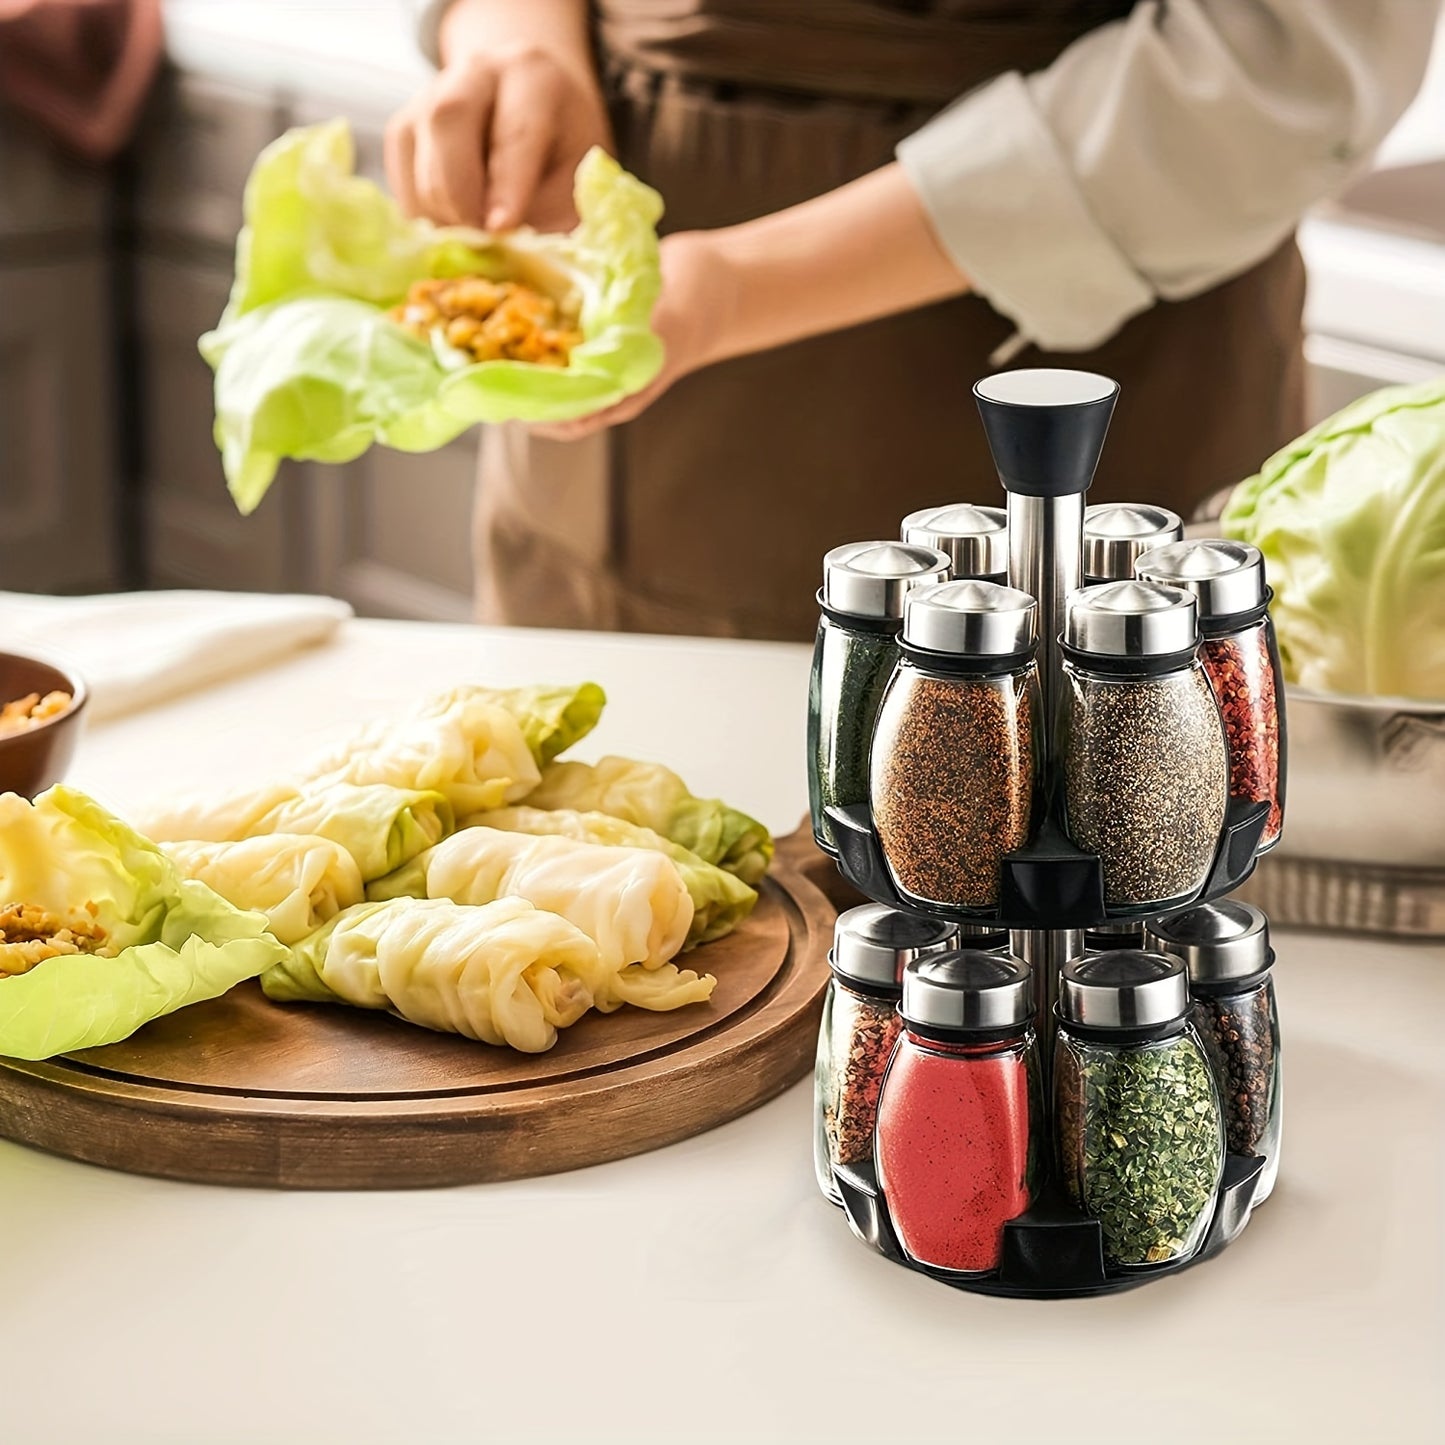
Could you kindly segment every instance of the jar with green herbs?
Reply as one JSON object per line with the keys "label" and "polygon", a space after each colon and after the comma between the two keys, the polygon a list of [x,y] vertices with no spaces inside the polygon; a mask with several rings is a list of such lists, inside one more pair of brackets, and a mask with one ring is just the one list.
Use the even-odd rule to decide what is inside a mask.
{"label": "jar with green herbs", "polygon": [[1192,902],[1207,881],[1221,837],[1228,797],[1229,763],[1220,711],[1197,654],[1199,635],[1195,597],[1179,589],[1133,580],[1076,590],[1069,598],[1064,636],[1061,742],[1066,828],[1073,841],[1101,859],[1105,902],[1111,909],[1144,915]]}
{"label": "jar with green herbs", "polygon": [[814,1073],[814,1160],[818,1186],[831,1202],[842,1203],[833,1172],[836,1166],[872,1163],[874,1152],[874,1133],[880,1086],[902,1026],[898,1010],[904,966],[939,954],[953,947],[957,938],[951,925],[867,903],[838,916],[829,961],[832,975],[825,991]]}
{"label": "jar with green herbs", "polygon": [[1073,1205],[1100,1223],[1105,1266],[1112,1271],[1133,1271],[1183,1262],[1197,1253],[1209,1229],[1222,1176],[1225,1146],[1221,1105],[1216,1083],[1190,1015],[1189,988],[1183,963],[1177,958],[1141,950],[1120,950],[1073,959],[1061,971],[1053,1089],[1057,1165],[1061,1186]]}
{"label": "jar with green herbs", "polygon": [[1154,921],[1149,928],[1150,946],[1180,958],[1186,966],[1193,1003],[1193,1019],[1214,1072],[1223,1103],[1227,1142],[1230,1152],[1264,1159],[1251,1204],[1260,1204],[1271,1194],[1278,1174],[1282,1129],[1282,1085],[1279,1022],[1272,976],[1273,957],[1265,914],[1248,904],[1229,899]]}
{"label": "jar with green herbs", "polygon": [[1037,601],[1025,592],[984,581],[964,580],[913,591],[906,604],[899,661],[880,710],[872,748],[870,792],[874,825],[886,864],[900,893],[919,904],[983,910],[998,904],[1002,859],[1027,841],[1033,817],[1041,752],[1039,687],[1034,659]]}
{"label": "jar with green herbs", "polygon": [[836,856],[837,847],[825,808],[867,803],[869,750],[878,710],[898,656],[897,640],[906,596],[915,587],[944,580],[948,573],[948,559],[941,551],[894,542],[852,543],[829,552],[824,561],[824,583],[819,595],[821,615],[810,676],[807,751],[810,810],[814,839],[823,850]]}

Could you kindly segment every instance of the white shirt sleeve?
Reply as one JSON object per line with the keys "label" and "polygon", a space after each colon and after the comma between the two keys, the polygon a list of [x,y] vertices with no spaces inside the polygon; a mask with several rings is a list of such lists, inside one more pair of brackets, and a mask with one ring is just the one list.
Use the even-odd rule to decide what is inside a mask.
{"label": "white shirt sleeve", "polygon": [[440,65],[440,45],[439,40],[441,20],[454,0],[402,0],[406,7],[413,15],[415,20],[418,45],[426,59],[434,65]]}
{"label": "white shirt sleeve", "polygon": [[1015,322],[1023,338],[1052,350],[1088,350],[1157,300],[1199,294],[1260,261],[1287,237],[1306,209],[1358,173],[1412,98],[1424,73],[1438,11],[1436,0],[1142,0],[1127,17],[1087,33],[1040,73],[1006,73],[965,96],[899,145],[897,157],[919,193],[946,251],[994,308]]}

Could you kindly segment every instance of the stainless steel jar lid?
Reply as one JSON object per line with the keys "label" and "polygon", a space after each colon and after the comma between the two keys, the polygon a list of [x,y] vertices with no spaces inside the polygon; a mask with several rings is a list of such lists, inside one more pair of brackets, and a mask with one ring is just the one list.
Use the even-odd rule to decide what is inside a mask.
{"label": "stainless steel jar lid", "polygon": [[1165,508],[1136,503],[1104,503],[1085,508],[1083,528],[1083,574],[1086,578],[1100,580],[1131,579],[1135,574],[1135,561],[1144,552],[1181,538],[1183,534],[1182,520],[1177,514]]}
{"label": "stainless steel jar lid", "polygon": [[959,943],[959,947],[993,952],[1008,951],[1010,943],[1009,930],[995,924],[961,921],[956,925]]}
{"label": "stainless steel jar lid", "polygon": [[1215,539],[1201,539],[1176,542],[1146,551],[1134,562],[1137,577],[1187,590],[1196,597],[1200,614],[1204,618],[1231,616],[1260,607],[1266,600],[1265,566],[1261,551],[1251,544]]}
{"label": "stainless steel jar lid", "polygon": [[1008,559],[1007,516],[1002,508],[961,503],[934,507],[912,513],[903,520],[901,535],[905,543],[938,549],[948,555],[954,577],[993,577],[1007,573]]}
{"label": "stainless steel jar lid", "polygon": [[914,961],[904,969],[901,1010],[905,1023],[926,1030],[985,1031],[1019,1026],[1031,1020],[1033,1009],[1030,966],[1014,955],[968,948]]}
{"label": "stainless steel jar lid", "polygon": [[836,919],[833,948],[829,960],[834,972],[841,978],[873,988],[897,990],[905,965],[914,960],[943,953],[956,945],[956,932],[952,924],[900,912],[874,902],[846,910]]}
{"label": "stainless steel jar lid", "polygon": [[1064,643],[1081,652],[1120,657],[1160,656],[1189,651],[1198,643],[1197,603],[1191,593],[1176,588],[1140,581],[1120,581],[1079,589],[1068,596]]}
{"label": "stainless steel jar lid", "polygon": [[1182,959],[1161,953],[1136,949],[1121,949],[1078,957],[1065,964],[1060,974],[1059,1010],[1067,1022],[1100,1029],[1133,1029],[1164,1026],[1183,1017],[1189,1006],[1188,982]]}
{"label": "stainless steel jar lid", "polygon": [[1205,985],[1250,977],[1270,967],[1271,959],[1267,918],[1258,908],[1232,899],[1203,905],[1170,917],[1153,921],[1148,928],[1151,946],[1182,960],[1193,983]]}
{"label": "stainless steel jar lid", "polygon": [[824,560],[823,602],[830,609],[862,617],[895,619],[902,617],[905,597],[914,587],[947,580],[950,559],[943,553],[932,548],[906,545],[895,540],[845,544],[828,552]]}
{"label": "stainless steel jar lid", "polygon": [[1132,948],[1136,949],[1145,946],[1145,929],[1143,920],[1136,919],[1110,922],[1084,929],[1083,935],[1085,952],[1098,952],[1116,949]]}
{"label": "stainless steel jar lid", "polygon": [[972,579],[947,582],[914,590],[906,598],[902,638],[906,644],[933,652],[982,657],[1005,657],[1027,651],[1036,641],[1037,601],[1028,593],[996,583]]}

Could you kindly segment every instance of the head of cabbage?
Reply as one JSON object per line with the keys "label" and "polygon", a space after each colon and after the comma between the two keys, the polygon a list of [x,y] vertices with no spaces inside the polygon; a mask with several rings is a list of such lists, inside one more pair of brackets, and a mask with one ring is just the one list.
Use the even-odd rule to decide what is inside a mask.
{"label": "head of cabbage", "polygon": [[1264,555],[1275,596],[1272,607],[1286,679],[1316,692],[1445,701],[1445,376],[1427,382],[1383,389],[1360,399],[1273,456],[1234,492],[1223,514],[1225,535],[1256,545]]}

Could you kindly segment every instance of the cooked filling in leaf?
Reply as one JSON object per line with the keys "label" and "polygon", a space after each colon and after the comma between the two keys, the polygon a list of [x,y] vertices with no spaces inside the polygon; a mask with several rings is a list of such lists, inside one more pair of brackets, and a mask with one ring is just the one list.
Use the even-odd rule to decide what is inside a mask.
{"label": "cooked filling in leaf", "polygon": [[17,903],[0,908],[0,977],[21,975],[50,958],[62,955],[103,953],[108,934],[95,920],[97,908],[92,902],[63,918],[41,907]]}
{"label": "cooked filling in leaf", "polygon": [[582,339],[580,331],[561,314],[554,300],[525,285],[473,276],[449,279],[421,279],[412,285],[405,301],[388,312],[392,319],[418,337],[429,340],[437,331],[448,345],[469,355],[474,361],[511,360],[565,368],[572,350]]}
{"label": "cooked filling in leaf", "polygon": [[62,714],[69,710],[74,700],[70,693],[63,691],[53,691],[43,696],[35,692],[0,706],[0,737],[21,733]]}

